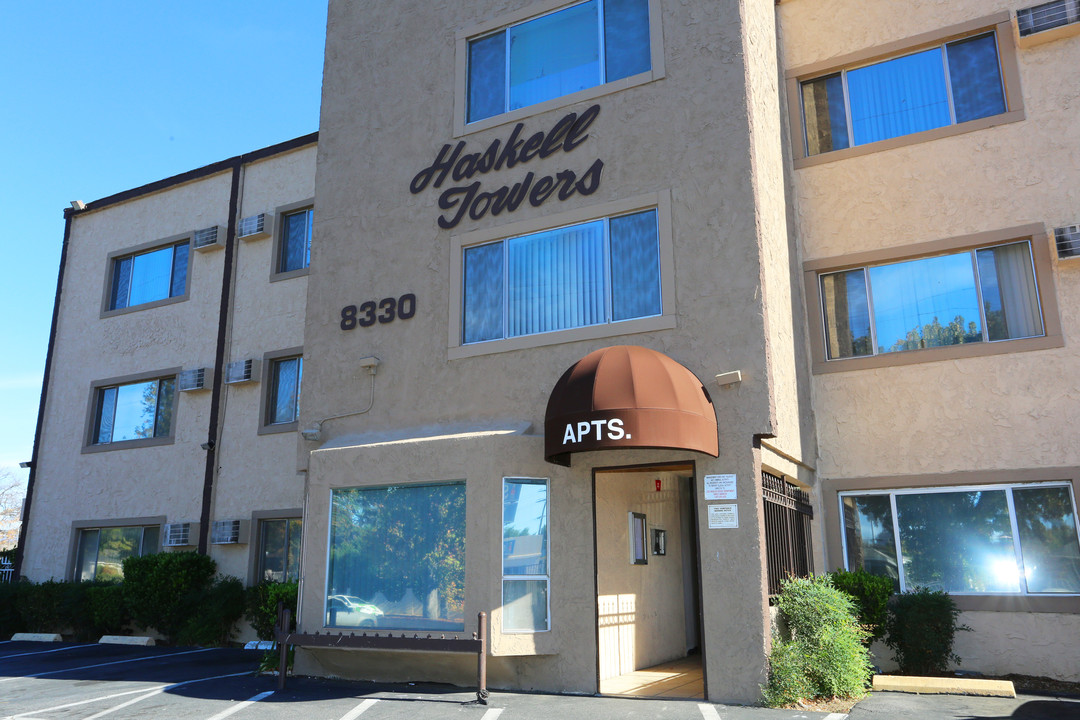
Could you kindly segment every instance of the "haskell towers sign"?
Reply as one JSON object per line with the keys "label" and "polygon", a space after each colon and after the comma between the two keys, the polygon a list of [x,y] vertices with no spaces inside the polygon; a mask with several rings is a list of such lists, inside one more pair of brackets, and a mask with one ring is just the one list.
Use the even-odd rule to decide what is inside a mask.
{"label": "haskell towers sign", "polygon": [[[455,146],[445,144],[431,165],[417,173],[410,183],[411,194],[418,194],[429,186],[440,189],[449,176],[455,184],[470,180],[476,176],[526,163],[536,157],[546,158],[560,151],[568,153],[580,146],[588,137],[587,131],[600,112],[600,105],[594,105],[580,114],[572,112],[563,117],[548,132],[540,131],[524,139],[524,123],[518,123],[505,141],[494,139],[483,152],[465,153],[467,142],[461,139]],[[537,178],[533,172],[529,172],[519,182],[490,191],[481,191],[481,180],[453,186],[443,191],[438,200],[439,209],[448,212],[437,219],[439,227],[449,229],[455,227],[466,215],[473,220],[479,220],[489,213],[494,216],[516,210],[526,198],[531,206],[538,207],[555,194],[559,200],[567,200],[575,194],[590,195],[598,189],[604,164],[599,158],[580,175],[569,169]]]}

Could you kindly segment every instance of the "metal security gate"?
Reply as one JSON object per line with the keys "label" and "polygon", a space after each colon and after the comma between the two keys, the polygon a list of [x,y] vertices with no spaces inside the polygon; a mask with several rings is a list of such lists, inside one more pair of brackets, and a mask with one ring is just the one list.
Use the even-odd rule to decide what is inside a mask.
{"label": "metal security gate", "polygon": [[781,581],[789,576],[804,577],[812,574],[812,548],[811,523],[813,512],[808,494],[784,479],[763,471],[762,480],[769,595],[779,594]]}

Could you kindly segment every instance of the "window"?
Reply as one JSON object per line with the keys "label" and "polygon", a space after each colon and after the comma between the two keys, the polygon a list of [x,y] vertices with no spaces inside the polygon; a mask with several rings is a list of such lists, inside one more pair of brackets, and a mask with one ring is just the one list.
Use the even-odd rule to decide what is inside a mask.
{"label": "window", "polygon": [[1044,327],[1029,241],[1024,241],[887,264],[874,265],[820,275],[820,291],[823,309],[828,359],[857,357],[969,343],[991,342],[1044,336]]}
{"label": "window", "polygon": [[285,582],[296,582],[299,577],[300,554],[302,530],[302,522],[300,518],[263,519],[259,526],[259,554],[258,581]]}
{"label": "window", "polygon": [[1001,114],[1008,110],[996,34],[991,32],[928,48],[909,54],[801,82],[801,91],[807,155],[814,155]]}
{"label": "window", "polygon": [[628,512],[629,528],[629,539],[630,563],[636,565],[644,565],[648,563],[647,546],[647,522],[645,513]]}
{"label": "window", "polygon": [[464,630],[465,550],[465,483],[458,482],[442,484],[406,485],[371,488],[332,489],[326,602],[326,626],[331,627],[373,626],[390,629],[456,631]]}
{"label": "window", "polygon": [[93,420],[90,445],[106,445],[123,442],[172,437],[175,402],[175,376],[112,384],[103,384],[95,388]]}
{"label": "window", "polygon": [[848,569],[859,568],[893,578],[901,592],[918,586],[962,594],[1080,594],[1080,552],[1074,499],[1067,484],[1043,483],[957,488],[934,488],[866,493],[840,493],[845,558]]}
{"label": "window", "polygon": [[549,630],[549,585],[548,482],[543,479],[505,478],[503,486],[503,612],[502,627],[504,632],[536,632]]}
{"label": "window", "polygon": [[281,237],[278,243],[277,273],[291,272],[306,269],[310,264],[311,245],[313,225],[313,208],[308,208],[286,213],[282,216]]}
{"label": "window", "polygon": [[467,123],[476,121],[649,71],[652,67],[648,0],[587,0],[547,14],[504,27],[493,33],[469,40],[467,47]]}
{"label": "window", "polygon": [[266,417],[266,425],[294,423],[299,417],[299,401],[302,378],[303,358],[298,356],[272,360],[270,370],[270,395]]}
{"label": "window", "polygon": [[183,296],[187,293],[187,279],[189,263],[189,240],[183,241],[137,253],[112,258],[109,298],[107,305],[107,310],[117,310]]}
{"label": "window", "polygon": [[657,210],[649,210],[463,248],[462,342],[466,344],[656,316],[662,312]]}
{"label": "window", "polygon": [[150,526],[87,528],[79,531],[74,577],[74,581],[111,580],[120,580],[123,576],[122,563],[126,558],[158,553],[159,545],[160,527]]}

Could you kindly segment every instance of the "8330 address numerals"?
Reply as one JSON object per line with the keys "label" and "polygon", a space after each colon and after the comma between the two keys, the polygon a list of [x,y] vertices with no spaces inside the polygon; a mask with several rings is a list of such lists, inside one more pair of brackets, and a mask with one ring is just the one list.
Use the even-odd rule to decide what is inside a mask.
{"label": "8330 address numerals", "polygon": [[371,327],[377,323],[388,324],[398,319],[403,320],[411,319],[415,315],[416,309],[416,296],[412,293],[407,293],[397,298],[390,297],[375,301],[367,301],[359,305],[349,305],[342,308],[340,326],[343,331],[353,330],[357,327]]}

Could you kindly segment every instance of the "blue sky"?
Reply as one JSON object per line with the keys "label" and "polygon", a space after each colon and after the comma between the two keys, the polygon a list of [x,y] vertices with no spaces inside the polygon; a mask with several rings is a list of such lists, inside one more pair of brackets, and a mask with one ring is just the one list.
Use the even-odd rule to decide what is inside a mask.
{"label": "blue sky", "polygon": [[4,214],[0,232],[0,332],[6,352],[0,353],[0,467],[26,478],[18,463],[30,459],[48,339],[64,225],[62,211],[73,200],[89,201],[318,130],[326,11],[326,0],[230,0],[173,2],[142,0],[85,2],[0,0],[0,26],[6,30],[0,48],[0,209]]}

